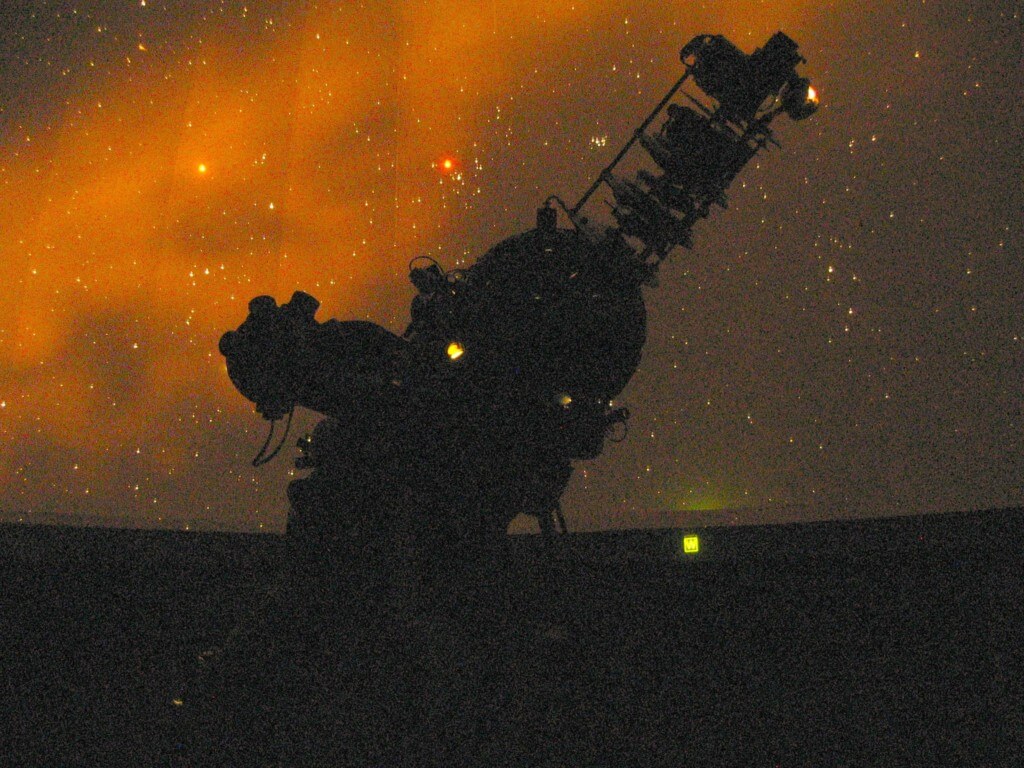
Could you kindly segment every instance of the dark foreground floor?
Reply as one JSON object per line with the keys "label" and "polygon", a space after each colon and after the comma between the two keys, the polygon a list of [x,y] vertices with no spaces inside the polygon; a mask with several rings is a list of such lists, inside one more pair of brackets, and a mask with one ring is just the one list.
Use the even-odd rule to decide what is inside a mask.
{"label": "dark foreground floor", "polygon": [[700,531],[701,554],[682,556],[679,530],[566,536],[553,570],[532,536],[510,540],[506,548],[426,571],[414,561],[364,555],[339,568],[334,580],[276,579],[285,549],[275,537],[0,526],[2,654],[0,765],[151,765],[898,766],[1013,766],[1024,752],[1022,512],[1009,511],[892,520]]}

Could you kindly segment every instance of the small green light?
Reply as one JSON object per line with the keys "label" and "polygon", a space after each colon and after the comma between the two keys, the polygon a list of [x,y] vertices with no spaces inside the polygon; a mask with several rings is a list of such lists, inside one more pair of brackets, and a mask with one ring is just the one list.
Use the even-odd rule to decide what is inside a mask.
{"label": "small green light", "polygon": [[683,551],[687,554],[695,554],[699,552],[699,538],[695,535],[686,535],[683,539]]}

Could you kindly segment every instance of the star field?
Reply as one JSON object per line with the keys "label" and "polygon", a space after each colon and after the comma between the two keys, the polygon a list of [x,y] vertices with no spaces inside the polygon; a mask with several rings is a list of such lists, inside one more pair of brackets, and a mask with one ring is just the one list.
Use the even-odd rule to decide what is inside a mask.
{"label": "star field", "polygon": [[[799,42],[822,107],[810,120],[777,129],[782,148],[759,155],[730,188],[730,205],[696,227],[694,250],[674,252],[648,296],[649,336],[642,365],[620,400],[633,412],[628,438],[579,466],[563,502],[571,528],[715,519],[715,509],[734,522],[962,510],[1024,503],[1024,288],[1020,7],[1015,2],[741,2],[636,4],[609,0],[550,2],[46,2],[38,0],[0,10],[0,506],[4,519],[99,522],[113,525],[279,530],[284,524],[287,457],[255,471],[249,464],[267,429],[227,379],[216,340],[243,319],[251,296],[306,290],[323,301],[318,318],[369,319],[400,333],[409,317],[408,262],[425,253],[449,268],[468,265],[501,239],[533,226],[534,209],[551,193],[576,200],[679,75],[678,49],[697,33],[723,33],[749,53],[779,28]],[[313,414],[296,414],[297,434],[316,423]]]}

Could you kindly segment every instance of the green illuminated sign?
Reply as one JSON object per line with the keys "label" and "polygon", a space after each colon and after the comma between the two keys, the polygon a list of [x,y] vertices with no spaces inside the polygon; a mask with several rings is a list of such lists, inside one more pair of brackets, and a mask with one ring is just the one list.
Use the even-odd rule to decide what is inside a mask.
{"label": "green illuminated sign", "polygon": [[687,554],[695,554],[699,552],[699,538],[695,535],[685,535],[683,538],[683,551]]}

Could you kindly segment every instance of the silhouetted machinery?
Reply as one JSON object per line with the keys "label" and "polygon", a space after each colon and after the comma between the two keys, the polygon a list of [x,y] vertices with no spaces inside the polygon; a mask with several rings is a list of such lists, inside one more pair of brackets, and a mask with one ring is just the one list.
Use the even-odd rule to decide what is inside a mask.
{"label": "silhouetted machinery", "polygon": [[[546,535],[564,526],[558,503],[575,462],[599,456],[606,440],[624,432],[628,411],[612,404],[638,367],[647,330],[642,287],[653,284],[659,264],[676,245],[691,246],[691,228],[716,205],[726,206],[725,190],[744,165],[761,149],[774,142],[768,124],[782,112],[797,120],[810,116],[817,106],[816,93],[795,69],[803,60],[791,38],[780,32],[749,56],[721,36],[697,36],[681,50],[684,74],[579,201],[571,208],[552,196],[538,212],[536,228],[500,242],[468,269],[447,271],[425,256],[412,260],[410,277],[418,292],[412,304],[410,324],[401,338],[368,321],[316,321],[317,300],[301,291],[280,307],[269,295],[253,298],[245,322],[219,342],[232,381],[263,417],[276,422],[301,405],[328,417],[301,441],[296,467],[312,471],[289,485],[288,536],[322,549],[402,535],[423,542],[467,541],[501,535],[520,512],[537,517]],[[629,179],[614,173],[618,163],[637,142],[655,166]],[[611,193],[609,223],[600,225],[582,214],[583,208],[602,185]],[[667,117],[656,134],[647,129],[661,113]],[[264,462],[272,433],[254,463]],[[559,207],[570,226],[558,227]]]}

